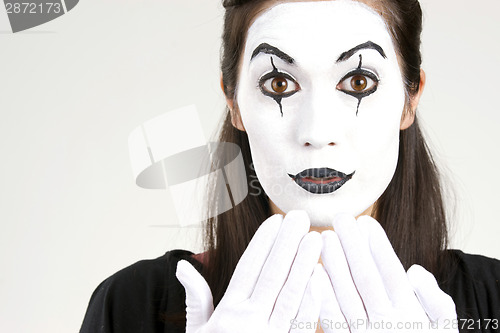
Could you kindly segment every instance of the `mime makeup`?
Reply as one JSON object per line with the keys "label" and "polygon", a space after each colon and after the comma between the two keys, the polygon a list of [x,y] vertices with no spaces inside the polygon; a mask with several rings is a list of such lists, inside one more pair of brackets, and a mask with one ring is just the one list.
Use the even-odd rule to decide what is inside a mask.
{"label": "mime makeup", "polygon": [[316,194],[325,194],[334,192],[342,186],[349,180],[351,179],[355,172],[348,175],[333,169],[327,168],[314,168],[305,170],[295,175],[288,174],[296,183],[307,191]]}
{"label": "mime makeup", "polygon": [[[275,100],[279,107],[281,116],[283,116],[283,110],[281,102],[283,98],[289,97],[298,91],[299,87],[295,80],[289,75],[278,70],[275,65],[272,57],[270,57],[271,64],[273,69],[272,72],[266,74],[259,79],[259,86],[263,94],[272,98]],[[273,55],[290,64],[294,64],[294,59],[282,51],[275,47],[266,43],[262,43],[252,52],[251,60],[261,53]],[[288,85],[293,85],[294,89],[290,91]],[[270,86],[265,85],[272,79],[272,81]]]}
{"label": "mime makeup", "polygon": [[[266,81],[272,78],[279,77],[277,76],[281,75],[279,74],[289,76],[285,74],[281,74],[278,70],[274,64],[272,56],[271,59],[271,65],[273,66],[273,70],[272,72],[267,74],[260,78],[259,84],[261,88],[263,94],[270,97],[275,100],[278,104],[280,108],[280,112],[282,117],[283,117],[283,107],[281,104],[281,100],[285,97],[291,96],[291,95],[295,93],[295,91],[290,94],[274,94],[272,93],[268,90],[264,88],[265,84]],[[282,85],[277,88],[272,87],[274,88],[272,89],[278,90]]]}
{"label": "mime makeup", "polygon": [[265,192],[277,207],[285,212],[295,209],[307,210],[313,225],[327,226],[338,212],[344,212],[358,216],[377,200],[392,179],[398,158],[400,123],[405,101],[404,85],[392,39],[382,18],[368,6],[352,0],[292,2],[279,3],[258,16],[248,31],[236,93],[236,100],[249,141],[256,174]]}
{"label": "mime makeup", "polygon": [[253,52],[251,58],[251,60],[260,53],[268,54],[272,54],[277,56],[283,60],[291,64],[295,63],[294,62],[294,59],[282,51],[275,47],[266,43],[261,43]]}
{"label": "mime makeup", "polygon": [[[362,56],[360,53],[359,58],[359,64],[357,70],[353,71],[349,73],[341,79],[341,83],[348,79],[348,78],[352,78],[350,82],[351,86],[354,90],[343,90],[339,83],[340,88],[343,92],[354,97],[358,100],[356,111],[356,115],[358,115],[360,103],[363,98],[368,96],[375,92],[376,92],[379,79],[372,73],[368,71],[362,69]],[[375,83],[371,85],[370,89],[366,89],[368,79]],[[358,88],[363,91],[357,91]]]}

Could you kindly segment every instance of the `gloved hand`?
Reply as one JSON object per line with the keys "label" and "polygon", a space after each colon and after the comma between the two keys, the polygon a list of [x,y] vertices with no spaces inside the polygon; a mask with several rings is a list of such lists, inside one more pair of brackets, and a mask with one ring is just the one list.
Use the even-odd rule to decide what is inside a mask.
{"label": "gloved hand", "polygon": [[322,242],[320,234],[315,232],[308,233],[310,224],[307,214],[302,211],[291,211],[284,218],[280,215],[275,215],[267,219],[259,228],[240,259],[224,296],[214,312],[210,289],[202,276],[186,260],[178,263],[176,275],[186,291],[187,333],[261,332],[315,332],[314,328],[306,327],[300,323],[318,323],[321,298],[321,290],[317,289],[318,272],[322,271],[321,267],[315,269],[321,252]]}
{"label": "gloved hand", "polygon": [[439,288],[433,275],[420,266],[414,265],[406,272],[394,251],[383,229],[377,221],[367,216],[362,216],[356,221],[354,217],[340,213],[333,221],[334,231],[322,232],[323,241],[322,260],[331,282],[330,287],[325,289],[325,299],[320,314],[322,326],[325,332],[337,332],[341,331],[364,332],[459,332],[453,322],[457,318],[454,301]]}

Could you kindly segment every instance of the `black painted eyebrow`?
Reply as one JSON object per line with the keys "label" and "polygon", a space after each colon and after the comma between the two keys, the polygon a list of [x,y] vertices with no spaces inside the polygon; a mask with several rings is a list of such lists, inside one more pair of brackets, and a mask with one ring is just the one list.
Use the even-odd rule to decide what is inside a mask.
{"label": "black painted eyebrow", "polygon": [[362,44],[358,45],[351,49],[347,51],[342,53],[339,57],[336,62],[340,62],[348,60],[351,57],[357,52],[360,50],[365,49],[373,49],[379,52],[381,56],[385,59],[387,58],[387,57],[382,47],[377,44],[370,41],[369,41]]}
{"label": "black painted eyebrow", "polygon": [[253,52],[251,58],[251,60],[255,57],[260,53],[270,54],[274,55],[287,62],[291,64],[292,64],[296,61],[294,59],[282,51],[275,47],[266,43],[263,43],[256,47],[256,48]]}

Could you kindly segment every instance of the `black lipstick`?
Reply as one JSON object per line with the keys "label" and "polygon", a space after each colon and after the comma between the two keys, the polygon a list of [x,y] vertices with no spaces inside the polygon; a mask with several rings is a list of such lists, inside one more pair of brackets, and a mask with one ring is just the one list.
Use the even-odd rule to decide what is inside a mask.
{"label": "black lipstick", "polygon": [[288,174],[298,185],[307,191],[314,194],[326,194],[331,193],[342,187],[345,183],[351,179],[355,172],[348,175],[336,170],[328,168],[314,168],[310,169],[306,169],[295,175]]}

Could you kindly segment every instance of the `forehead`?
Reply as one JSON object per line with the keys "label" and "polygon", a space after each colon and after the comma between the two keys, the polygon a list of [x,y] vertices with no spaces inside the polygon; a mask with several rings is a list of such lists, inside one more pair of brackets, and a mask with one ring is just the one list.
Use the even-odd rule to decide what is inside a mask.
{"label": "forehead", "polygon": [[316,60],[320,60],[323,55],[331,61],[332,53],[339,54],[359,44],[371,41],[378,44],[389,54],[393,53],[394,49],[391,38],[384,21],[380,15],[365,4],[355,1],[345,0],[329,1],[285,2],[270,8],[261,14],[254,22],[248,30],[245,53],[250,53],[260,44],[265,42],[281,48],[285,52],[299,60],[302,55],[306,56],[314,52]]}

